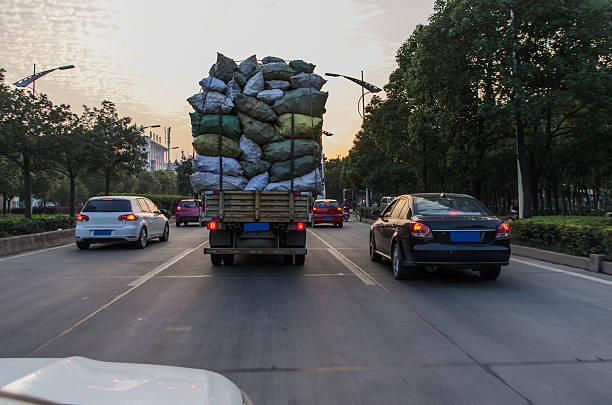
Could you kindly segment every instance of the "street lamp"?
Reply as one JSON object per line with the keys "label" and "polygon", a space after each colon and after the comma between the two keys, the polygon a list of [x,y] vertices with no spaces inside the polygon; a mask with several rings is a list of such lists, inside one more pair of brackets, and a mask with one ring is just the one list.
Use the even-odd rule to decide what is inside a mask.
{"label": "street lamp", "polygon": [[[340,74],[334,73],[325,73],[326,76],[337,77],[343,77],[361,86],[362,90],[362,95],[358,102],[358,112],[360,101],[362,105],[362,109],[363,113],[360,113],[362,120],[365,121],[365,95],[371,93],[377,93],[383,90],[378,87],[365,81],[364,82],[363,71],[362,69],[361,74],[361,80],[355,78]],[[366,205],[369,205],[369,191],[366,187]],[[368,93],[364,92],[367,88]]]}
{"label": "street lamp", "polygon": [[[326,187],[324,179],[325,179],[324,168],[325,161],[325,157],[323,154],[322,158],[321,167],[321,173],[323,188],[323,198],[327,198],[326,195]],[[330,132],[326,131],[322,131],[322,134],[328,137],[333,136],[334,134]],[[323,146],[322,149],[323,151]]]}
{"label": "street lamp", "polygon": [[[363,120],[365,120],[365,95],[371,93],[377,93],[383,90],[374,85],[363,80],[363,71],[361,71],[362,80],[359,79],[340,74],[334,73],[325,73],[326,76],[335,77],[343,77],[357,84],[362,87],[362,95],[358,103],[358,107],[361,101],[363,108],[363,114],[360,114]],[[368,91],[368,93],[365,93],[366,88]]]}
{"label": "street lamp", "polygon": [[56,70],[63,70],[72,69],[76,67],[73,65],[68,65],[62,66],[36,73],[36,64],[34,64],[34,70],[33,75],[29,76],[14,83],[15,87],[25,87],[32,83],[32,94],[35,95],[35,81],[41,77],[46,75]]}
{"label": "street lamp", "polygon": [[144,126],[139,128],[139,131],[143,131],[144,129],[151,128],[158,128],[161,126],[159,125],[152,125],[148,126]]}

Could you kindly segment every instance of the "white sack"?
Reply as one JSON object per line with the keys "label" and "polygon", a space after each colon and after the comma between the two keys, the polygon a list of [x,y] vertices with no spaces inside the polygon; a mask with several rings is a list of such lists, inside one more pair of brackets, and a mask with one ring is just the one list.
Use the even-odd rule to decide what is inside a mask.
{"label": "white sack", "polygon": [[285,91],[291,88],[291,84],[289,81],[279,80],[270,80],[265,82],[266,85],[266,89],[272,90],[273,89],[279,89],[283,91]]}
{"label": "white sack", "polygon": [[[318,193],[322,190],[321,176],[318,168],[308,174],[294,179],[294,191],[308,191]],[[264,191],[291,191],[291,180],[287,180],[282,182],[270,183],[265,187]]]}
{"label": "white sack", "polygon": [[269,56],[267,56],[262,59],[262,63],[264,64],[275,63],[285,63],[285,60],[279,57]]}
{"label": "white sack", "polygon": [[262,101],[270,105],[273,105],[275,101],[283,97],[284,92],[282,90],[278,89],[275,89],[271,90],[266,90],[262,91],[257,94],[257,98],[261,101]]}
{"label": "white sack", "polygon": [[249,79],[244,88],[243,94],[250,96],[256,96],[257,94],[265,89],[265,83],[263,73],[259,72]]}
{"label": "white sack", "polygon": [[[219,174],[208,172],[196,172],[190,176],[190,180],[192,187],[195,192],[200,192],[208,190],[219,190]],[[248,181],[245,177],[237,176],[231,176],[223,175],[223,190],[243,190],[246,185],[247,185]]]}
{"label": "white sack", "polygon": [[257,163],[261,160],[263,153],[261,147],[255,142],[251,140],[244,135],[242,135],[239,141],[239,145],[242,152],[241,156],[238,158],[241,160],[248,161],[253,163]]}
{"label": "white sack", "polygon": [[263,173],[254,177],[249,180],[247,186],[243,189],[246,191],[262,191],[269,183],[269,175],[267,171]]}
{"label": "white sack", "polygon": [[305,73],[301,73],[290,78],[292,87],[295,89],[300,88],[305,88],[312,87],[318,89],[316,90],[321,90],[322,86],[328,81],[316,74],[312,73],[311,74]]}
{"label": "white sack", "polygon": [[238,70],[246,76],[246,78],[249,78],[257,68],[257,60],[256,55],[252,55],[241,63],[238,67]]}
{"label": "white sack", "polygon": [[203,90],[204,91],[212,91],[221,93],[225,93],[227,85],[221,80],[217,78],[213,77],[208,77],[203,79],[199,83]]}
{"label": "white sack", "polygon": [[226,92],[226,96],[233,102],[234,102],[237,95],[242,94],[242,90],[240,85],[234,80],[236,79],[233,79],[228,82]]}
{"label": "white sack", "polygon": [[[219,173],[219,156],[209,156],[199,155],[194,158],[192,163],[194,171],[199,172],[206,172]],[[222,166],[224,177],[225,175],[234,176],[243,176],[243,171],[241,165],[236,159],[227,157],[222,157]]]}
{"label": "white sack", "polygon": [[216,92],[201,92],[203,93],[198,93],[187,99],[195,111],[202,113],[220,113],[229,114],[234,107],[233,102],[223,94]]}

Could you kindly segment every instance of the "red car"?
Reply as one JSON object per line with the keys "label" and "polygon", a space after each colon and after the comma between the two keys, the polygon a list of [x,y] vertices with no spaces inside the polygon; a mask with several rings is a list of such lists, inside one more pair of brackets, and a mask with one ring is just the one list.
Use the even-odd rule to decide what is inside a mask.
{"label": "red car", "polygon": [[320,224],[333,224],[334,226],[342,228],[343,224],[343,218],[342,209],[336,200],[324,199],[315,201],[313,209],[313,225]]}
{"label": "red car", "polygon": [[201,201],[193,199],[191,200],[181,200],[177,207],[175,216],[176,220],[176,226],[179,227],[182,222],[185,226],[189,222],[194,222],[199,223],[200,214],[201,210]]}

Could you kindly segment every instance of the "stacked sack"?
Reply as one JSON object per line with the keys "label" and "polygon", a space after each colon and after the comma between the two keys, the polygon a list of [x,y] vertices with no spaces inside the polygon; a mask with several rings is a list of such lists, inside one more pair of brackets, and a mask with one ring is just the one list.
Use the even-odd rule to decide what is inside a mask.
{"label": "stacked sack", "polygon": [[[209,71],[209,76],[199,82],[203,91],[187,99],[196,112],[190,113],[194,148],[198,154],[193,161],[194,174],[190,177],[192,186],[195,192],[219,189],[219,168],[221,163],[224,190],[291,191],[291,130],[293,113],[294,140],[293,191],[307,191],[318,193],[322,190],[320,170],[321,154],[322,117],[328,93],[320,91],[326,80],[313,73],[315,65],[297,59],[287,64],[282,58],[266,56],[260,64],[254,54],[238,65],[230,58],[218,53],[216,62]],[[219,156],[219,131],[221,135],[221,162]]]}

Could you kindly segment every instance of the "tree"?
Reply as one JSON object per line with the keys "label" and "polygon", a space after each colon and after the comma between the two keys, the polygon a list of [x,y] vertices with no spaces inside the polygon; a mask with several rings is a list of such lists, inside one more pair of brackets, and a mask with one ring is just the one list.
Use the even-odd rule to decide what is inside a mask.
{"label": "tree", "polygon": [[0,149],[5,157],[19,166],[23,175],[23,180],[25,211],[25,216],[30,219],[32,215],[32,200],[31,177],[33,171],[45,166],[47,161],[44,157],[46,152],[43,138],[48,131],[50,122],[49,113],[52,108],[52,104],[45,95],[34,96],[19,89],[10,89],[4,82],[3,72],[0,76]]}
{"label": "tree", "polygon": [[342,201],[343,189],[341,182],[341,178],[343,163],[344,159],[339,157],[324,160],[324,178],[326,197],[340,201]]}
{"label": "tree", "polygon": [[109,101],[103,101],[100,109],[96,108],[92,110],[86,107],[84,113],[87,117],[88,125],[91,135],[91,161],[94,167],[98,167],[103,171],[105,180],[105,194],[110,194],[110,183],[113,174],[122,171],[129,173],[138,173],[144,167],[146,155],[143,151],[145,144],[144,138],[140,136],[140,132],[135,125],[131,125],[131,117],[119,117],[114,104]]}
{"label": "tree", "polygon": [[41,200],[43,204],[43,213],[46,209],[47,202],[52,201],[54,196],[61,187],[62,178],[53,171],[48,171],[40,170],[33,174],[32,179],[32,187],[33,195]]}
{"label": "tree", "polygon": [[19,195],[22,190],[22,184],[20,180],[22,177],[20,169],[16,164],[3,157],[0,157],[0,194],[2,194],[3,200],[2,215],[6,214],[9,208],[9,203],[12,198]]}
{"label": "tree", "polygon": [[181,161],[178,165],[175,170],[177,178],[177,191],[178,195],[192,195],[193,192],[190,181],[190,177],[193,173],[192,164],[193,158],[192,157]]}

